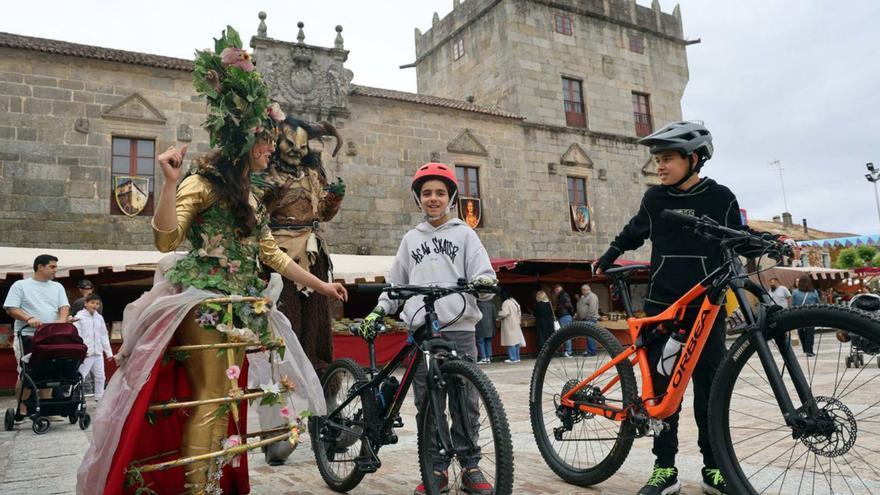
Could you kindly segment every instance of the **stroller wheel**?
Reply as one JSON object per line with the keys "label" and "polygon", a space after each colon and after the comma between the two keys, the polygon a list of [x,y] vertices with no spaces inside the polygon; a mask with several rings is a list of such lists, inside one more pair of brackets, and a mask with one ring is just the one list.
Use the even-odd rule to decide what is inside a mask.
{"label": "stroller wheel", "polygon": [[5,412],[4,425],[6,431],[11,431],[13,428],[15,420],[14,416],[15,414],[13,408],[7,408]]}
{"label": "stroller wheel", "polygon": [[75,412],[71,414],[68,417],[70,424],[74,424],[77,422],[78,418],[77,412],[76,414]]}
{"label": "stroller wheel", "polygon": [[850,368],[852,364],[852,357],[849,356],[845,358],[845,364],[846,368]]}
{"label": "stroller wheel", "polygon": [[34,421],[32,427],[33,431],[37,434],[44,434],[50,428],[50,423],[48,419],[44,417],[40,417]]}
{"label": "stroller wheel", "polygon": [[90,424],[90,415],[86,412],[79,420],[79,425],[82,430],[86,430]]}

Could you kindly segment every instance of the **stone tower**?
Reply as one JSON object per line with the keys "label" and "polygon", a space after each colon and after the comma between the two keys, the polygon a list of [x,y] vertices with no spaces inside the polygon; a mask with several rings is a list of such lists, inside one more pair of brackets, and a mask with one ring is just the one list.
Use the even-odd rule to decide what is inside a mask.
{"label": "stone tower", "polygon": [[468,0],[462,2],[454,0],[454,10],[442,19],[435,14],[432,27],[423,34],[416,30],[415,37],[418,93],[460,99],[472,99],[478,105],[498,108],[524,116],[528,122],[567,127],[563,78],[579,82],[586,115],[582,127],[596,133],[627,136],[637,134],[632,102],[636,93],[648,96],[652,127],[681,118],[680,101],[688,79],[688,67],[679,6],[671,14],[663,13],[657,0],[650,7],[638,6],[634,0]]}

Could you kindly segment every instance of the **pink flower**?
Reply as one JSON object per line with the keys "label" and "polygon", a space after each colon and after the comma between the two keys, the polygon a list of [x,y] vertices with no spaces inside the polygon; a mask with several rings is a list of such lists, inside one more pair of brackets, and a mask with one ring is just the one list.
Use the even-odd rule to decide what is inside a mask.
{"label": "pink flower", "polygon": [[291,414],[289,407],[285,406],[280,408],[280,412],[281,416],[285,418],[290,418]]}
{"label": "pink flower", "polygon": [[282,122],[286,117],[280,106],[276,101],[266,108],[267,115],[271,118],[276,122]]}
{"label": "pink flower", "polygon": [[232,380],[236,380],[240,377],[241,371],[240,367],[236,365],[232,365],[226,369],[226,375],[228,379]]}
{"label": "pink flower", "polygon": [[233,448],[241,445],[241,437],[238,435],[230,435],[223,443],[223,448],[228,449]]}
{"label": "pink flower", "polygon": [[246,72],[250,72],[255,69],[250,56],[245,50],[239,48],[227,47],[221,53],[221,64],[225,67],[234,66]]}

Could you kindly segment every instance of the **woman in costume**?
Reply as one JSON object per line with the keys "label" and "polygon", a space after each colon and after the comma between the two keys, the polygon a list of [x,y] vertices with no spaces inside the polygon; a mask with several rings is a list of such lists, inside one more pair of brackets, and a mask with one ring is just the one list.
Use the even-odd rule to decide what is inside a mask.
{"label": "woman in costume", "polygon": [[[121,366],[111,380],[94,422],[94,439],[78,472],[77,493],[249,493],[245,450],[247,399],[255,398],[273,414],[289,417],[304,409],[319,413],[325,409],[319,381],[292,332],[288,320],[258,295],[277,300],[281,278],[276,274],[268,283],[260,277],[262,261],[280,274],[331,298],[346,299],[342,285],[323,282],[304,270],[279,249],[272,236],[263,210],[252,194],[249,183],[250,172],[264,169],[273,151],[277,125],[285,116],[268,99],[266,88],[235,31],[229,26],[212,51],[198,51],[193,72],[195,90],[207,98],[209,113],[205,124],[214,152],[200,158],[175,191],[186,149],[170,148],[158,158],[165,180],[153,219],[154,240],[159,251],[171,252],[187,239],[192,246],[188,254],[165,257],[158,265],[153,289],[125,309],[123,325],[124,343],[118,354]],[[249,364],[252,368],[250,378],[262,391],[246,391]],[[244,359],[244,345],[257,346],[262,350]],[[292,420],[289,441],[295,444],[300,430]],[[214,345],[205,351],[194,346]]]}

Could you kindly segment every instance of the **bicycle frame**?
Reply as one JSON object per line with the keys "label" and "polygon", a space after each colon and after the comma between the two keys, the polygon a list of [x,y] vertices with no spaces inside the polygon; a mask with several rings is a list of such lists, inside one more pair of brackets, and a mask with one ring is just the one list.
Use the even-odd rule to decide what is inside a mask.
{"label": "bicycle frame", "polygon": [[[765,290],[747,278],[747,272],[738,256],[723,241],[722,250],[725,260],[721,267],[716,269],[659,315],[643,318],[633,318],[627,283],[622,278],[616,281],[623,297],[624,306],[629,317],[627,321],[633,344],[566,393],[560,399],[561,405],[617,421],[624,421],[632,415],[631,409],[575,401],[571,397],[587,386],[597,386],[603,394],[619,383],[619,375],[604,384],[593,384],[595,380],[611,368],[627,360],[631,366],[638,366],[642,379],[642,403],[649,418],[664,419],[674,414],[681,403],[687,386],[715,323],[728,288],[732,290],[747,321],[743,331],[749,333],[750,344],[754,345],[784,418],[790,426],[801,416],[794,405],[770,350],[766,336],[766,311],[775,305]],[[658,323],[683,318],[689,304],[701,297],[703,301],[671,376],[669,384],[659,400],[655,397],[650,363],[646,347],[644,329]],[[815,404],[810,387],[788,339],[775,339],[800,400],[808,414],[815,412]],[[748,292],[757,295],[759,302],[757,315],[746,297]]]}

